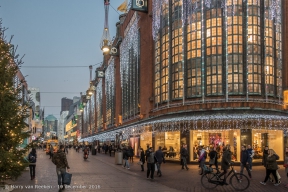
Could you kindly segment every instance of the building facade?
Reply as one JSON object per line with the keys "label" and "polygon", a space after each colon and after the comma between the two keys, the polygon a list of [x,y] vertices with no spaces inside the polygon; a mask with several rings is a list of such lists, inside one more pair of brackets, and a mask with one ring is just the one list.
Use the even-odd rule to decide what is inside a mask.
{"label": "building facade", "polygon": [[61,143],[65,143],[65,138],[64,140],[65,132],[65,125],[66,119],[69,113],[69,111],[62,111],[59,119],[58,129],[57,136],[58,134],[58,139]]}
{"label": "building facade", "polygon": [[29,89],[31,99],[33,102],[32,108],[33,110],[33,114],[31,123],[32,129],[31,129],[33,140],[42,136],[43,130],[44,112],[43,108],[42,110],[41,107],[41,103],[40,90],[39,88],[31,87]]}
{"label": "building facade", "polygon": [[78,122],[81,117],[77,116],[79,115],[80,97],[74,97],[73,100],[73,104],[69,106],[69,111],[67,111],[67,116],[65,117],[64,124],[64,137],[65,143],[68,143],[73,144],[73,142],[77,140],[80,132],[79,129]]}
{"label": "building facade", "polygon": [[253,161],[261,161],[263,153],[263,149],[266,145],[275,150],[282,161],[284,156],[284,148],[287,144],[286,133],[288,126],[288,118],[283,99],[283,90],[287,90],[288,80],[285,74],[287,67],[287,56],[282,53],[286,50],[287,32],[287,12],[288,2],[280,0],[213,0],[209,1],[199,0],[148,0],[147,13],[130,10],[127,14],[121,15],[120,20],[117,24],[118,31],[113,45],[119,51],[119,55],[106,55],[101,69],[105,71],[105,78],[95,78],[95,97],[89,96],[82,100],[86,105],[83,110],[82,127],[82,141],[107,141],[115,140],[116,135],[129,142],[136,152],[139,147],[153,146],[156,150],[159,146],[165,147],[165,153],[169,159],[179,161],[181,145],[188,144],[190,161],[198,160],[197,147],[203,146],[208,150],[212,148],[218,149],[221,156],[223,146],[229,144],[233,153],[233,161],[239,161],[241,145],[251,145],[256,153]]}
{"label": "building facade", "polygon": [[66,97],[65,97],[61,99],[61,110],[60,114],[61,116],[62,111],[69,111],[70,106],[73,104],[73,100]]}
{"label": "building facade", "polygon": [[50,139],[54,136],[57,136],[58,125],[58,121],[56,117],[52,115],[48,115],[44,120],[44,139],[46,140]]}
{"label": "building facade", "polygon": [[[28,85],[21,71],[19,70],[14,78],[14,87],[16,88],[20,88],[20,90],[18,94],[18,99],[22,100],[21,101],[22,106],[23,105],[28,102],[29,102],[30,93],[28,87]],[[32,131],[33,112],[33,109],[30,108],[28,112],[27,110],[28,116],[25,120],[26,125],[28,125],[21,131],[25,132]],[[30,143],[31,143],[33,138],[32,135],[31,136],[25,139],[24,140],[21,146],[21,147],[25,147]]]}

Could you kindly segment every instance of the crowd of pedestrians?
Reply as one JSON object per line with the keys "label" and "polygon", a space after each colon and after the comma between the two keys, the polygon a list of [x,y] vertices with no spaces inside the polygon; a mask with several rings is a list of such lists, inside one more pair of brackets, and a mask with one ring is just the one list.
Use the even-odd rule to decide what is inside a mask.
{"label": "crowd of pedestrians", "polygon": [[[233,154],[230,150],[230,144],[222,147],[222,151],[221,158],[217,150],[218,149],[212,147],[208,154],[203,147],[199,146],[197,154],[198,155],[199,169],[199,174],[201,175],[205,173],[204,168],[207,161],[210,167],[215,167],[217,171],[218,176],[223,179],[223,184],[228,186],[227,179],[227,174],[231,164]],[[140,146],[139,159],[138,163],[141,167],[140,171],[145,171],[145,165],[146,163],[147,171],[146,178],[153,180],[155,171],[158,177],[162,177],[162,164],[166,162],[162,147],[160,146],[156,151],[151,147],[147,146],[147,150],[143,150]],[[263,185],[267,185],[267,181],[273,182],[275,187],[281,183],[279,172],[278,173],[279,166],[276,161],[279,160],[279,155],[277,155],[273,149],[269,149],[266,145],[263,151],[262,164],[265,168],[266,172],[265,177],[259,182]],[[66,156],[68,153],[68,146],[60,145],[59,150],[55,153],[52,146],[49,149],[50,158],[56,166],[56,171],[58,178],[58,184],[61,190],[64,190],[63,178],[66,172],[70,168],[68,164]],[[252,160],[254,155],[254,151],[250,145],[245,146],[241,146],[240,161],[240,173],[243,174],[245,168],[250,179],[252,179]],[[130,170],[130,163],[133,163],[134,149],[130,146],[122,148],[123,156],[123,167]],[[37,159],[37,154],[35,149],[33,148],[28,156],[31,180],[35,179],[35,170]],[[183,144],[180,151],[181,167],[184,169],[189,170],[187,163],[189,156],[187,144]],[[96,145],[93,149],[105,154],[109,151],[110,157],[112,150],[116,151],[113,145],[106,145],[100,146]],[[284,161],[283,165],[285,169],[286,176],[288,179],[288,147],[285,147]],[[74,147],[78,153],[82,149],[92,150],[92,146],[86,146],[78,145]],[[221,172],[218,165],[219,160],[221,163]],[[284,186],[288,189],[288,183]]]}

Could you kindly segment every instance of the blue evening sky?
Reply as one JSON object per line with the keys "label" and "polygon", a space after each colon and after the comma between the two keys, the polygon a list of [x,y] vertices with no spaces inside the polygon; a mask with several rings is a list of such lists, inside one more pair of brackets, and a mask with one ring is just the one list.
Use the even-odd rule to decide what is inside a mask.
{"label": "blue evening sky", "polygon": [[[59,119],[61,100],[62,97],[72,98],[74,96],[80,96],[80,92],[85,92],[89,85],[89,65],[93,65],[102,61],[103,56],[99,46],[104,26],[104,0],[0,0],[0,18],[2,18],[3,26],[9,29],[5,33],[9,40],[11,35],[15,35],[11,44],[18,45],[18,49],[17,53],[21,56],[25,54],[23,67],[21,70],[24,76],[28,75],[26,79],[29,87],[39,87],[41,92],[76,92],[74,93],[41,93],[41,106],[45,108],[45,116],[52,114]],[[115,23],[119,20],[120,12],[116,13],[117,7],[125,0],[110,0],[111,5],[109,8],[109,27],[111,39],[115,35],[116,31]],[[80,68],[28,68],[28,66],[88,66]],[[92,73],[94,78],[95,65]]]}

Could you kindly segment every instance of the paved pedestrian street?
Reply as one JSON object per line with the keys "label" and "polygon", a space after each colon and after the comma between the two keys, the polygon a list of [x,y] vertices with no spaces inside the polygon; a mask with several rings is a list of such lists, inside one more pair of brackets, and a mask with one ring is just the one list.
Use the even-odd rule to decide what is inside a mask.
{"label": "paved pedestrian street", "polygon": [[[108,154],[89,155],[88,161],[84,161],[82,152],[77,153],[74,149],[70,149],[67,156],[69,165],[71,168],[69,173],[72,173],[72,184],[64,190],[67,191],[101,191],[105,192],[140,191],[152,192],[156,191],[167,192],[185,191],[198,192],[203,192],[210,191],[204,189],[201,185],[200,176],[198,173],[198,165],[189,165],[190,170],[182,170],[180,165],[177,163],[169,163],[163,164],[162,168],[163,176],[159,178],[155,173],[155,180],[146,180],[146,165],[144,173],[140,171],[140,167],[137,163],[139,159],[135,158],[133,163],[131,163],[130,170],[125,169],[120,165],[114,165],[114,154],[111,158]],[[58,192],[55,166],[43,150],[37,150],[38,158],[37,157],[36,176],[35,180],[30,180],[29,171],[25,171],[21,177],[19,177],[17,181],[9,181],[9,184],[14,187],[14,192],[42,192],[49,191]],[[253,178],[247,192],[275,192],[288,191],[284,186],[288,180],[285,175],[283,167],[280,167],[279,173],[282,177],[282,184],[277,187],[268,182],[266,186],[261,185],[259,182],[263,180],[265,176],[265,169],[261,166],[254,166],[252,173]],[[219,186],[212,190],[214,191],[224,191],[231,192],[235,190],[230,186]],[[235,166],[235,170],[239,171],[239,167]],[[246,169],[243,173],[246,174]]]}

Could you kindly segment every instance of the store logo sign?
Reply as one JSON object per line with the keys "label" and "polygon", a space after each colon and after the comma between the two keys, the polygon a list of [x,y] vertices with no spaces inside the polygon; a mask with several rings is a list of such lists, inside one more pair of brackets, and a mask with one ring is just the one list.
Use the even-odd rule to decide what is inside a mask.
{"label": "store logo sign", "polygon": [[147,0],[132,0],[131,9],[135,11],[146,12],[148,12]]}

